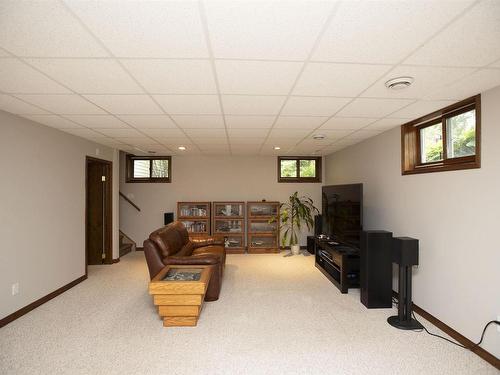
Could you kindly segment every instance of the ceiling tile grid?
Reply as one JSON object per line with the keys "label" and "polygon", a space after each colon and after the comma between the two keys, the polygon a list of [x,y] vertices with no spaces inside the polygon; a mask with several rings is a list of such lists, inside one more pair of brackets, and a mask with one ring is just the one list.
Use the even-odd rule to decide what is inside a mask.
{"label": "ceiling tile grid", "polygon": [[[0,109],[99,143],[138,153],[150,151],[178,154],[237,155],[324,154],[338,150],[464,98],[500,85],[500,2],[493,0],[460,0],[441,2],[397,1],[382,0],[374,2],[344,1],[191,1],[46,1],[2,1],[0,5]],[[411,76],[415,80],[408,89],[396,91],[387,89],[384,82],[397,76]],[[312,139],[315,134],[325,135],[323,140]],[[182,152],[177,149],[181,144],[188,148]]]}

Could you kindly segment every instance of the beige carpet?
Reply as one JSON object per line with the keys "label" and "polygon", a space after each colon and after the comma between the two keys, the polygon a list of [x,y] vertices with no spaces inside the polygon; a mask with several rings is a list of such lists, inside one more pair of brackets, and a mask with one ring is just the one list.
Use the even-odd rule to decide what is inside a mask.
{"label": "beige carpet", "polygon": [[[219,301],[205,304],[197,328],[163,328],[147,290],[148,277],[143,252],[127,254],[117,265],[90,267],[88,280],[0,330],[0,374],[298,374],[498,374],[494,368],[471,353],[425,334],[395,330],[386,323],[386,318],[395,312],[390,310],[367,310],[359,301],[359,291],[343,295],[314,267],[314,257],[295,256],[285,258],[279,255],[228,255],[224,285]],[[427,323],[429,328],[438,333],[436,328]]]}

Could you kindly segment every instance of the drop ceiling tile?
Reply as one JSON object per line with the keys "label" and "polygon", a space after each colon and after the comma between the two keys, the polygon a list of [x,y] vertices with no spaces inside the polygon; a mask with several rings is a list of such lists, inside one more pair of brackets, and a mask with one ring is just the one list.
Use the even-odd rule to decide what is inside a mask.
{"label": "drop ceiling tile", "polygon": [[62,84],[79,93],[88,94],[141,94],[143,91],[118,63],[110,59],[27,59],[28,62]]}
{"label": "drop ceiling tile", "polygon": [[149,93],[158,94],[216,94],[217,91],[211,65],[209,60],[149,60],[141,59],[139,60],[121,60],[128,70],[140,83]]}
{"label": "drop ceiling tile", "polygon": [[111,113],[119,115],[132,114],[162,114],[162,111],[150,97],[146,95],[84,95],[87,99]]}
{"label": "drop ceiling tile", "polygon": [[315,134],[319,134],[324,135],[326,136],[325,140],[330,140],[330,144],[333,141],[337,140],[346,136],[353,133],[353,130],[345,129],[347,130],[329,129],[318,129],[320,130],[316,130],[310,138],[311,139],[316,142],[317,141],[312,138]]}
{"label": "drop ceiling tile", "polygon": [[305,59],[311,50],[316,39],[334,5],[334,1],[326,2],[275,2],[235,1],[219,2],[211,1],[205,3],[209,30],[215,58],[286,59]]}
{"label": "drop ceiling tile", "polygon": [[58,114],[105,114],[105,112],[100,108],[89,102],[80,96],[72,94],[62,94],[58,95],[54,94],[49,95],[31,94],[15,95],[17,97],[51,112]]}
{"label": "drop ceiling tile", "polygon": [[317,130],[356,130],[360,128],[364,127],[373,122],[377,120],[377,118],[363,117],[333,117],[324,124]]}
{"label": "drop ceiling tile", "polygon": [[481,1],[461,17],[410,56],[405,62],[406,64],[427,65],[456,66],[484,66],[500,58],[500,2],[495,0]]}
{"label": "drop ceiling tile", "polygon": [[176,128],[175,123],[171,120],[169,116],[165,115],[119,115],[118,117],[123,121],[132,126],[139,129],[167,128]]}
{"label": "drop ceiling tile", "polygon": [[162,1],[141,1],[137,2],[127,1],[102,1],[98,2],[80,1],[71,1],[67,3],[75,13],[89,28],[111,51],[116,57],[175,57],[179,58],[194,57],[208,57],[208,54],[202,28],[197,2],[189,1],[176,2]]}
{"label": "drop ceiling tile", "polygon": [[79,124],[87,127],[96,129],[103,128],[129,128],[129,126],[115,117],[110,115],[74,115],[72,116],[64,116],[67,118]]}
{"label": "drop ceiling tile", "polygon": [[[466,76],[473,72],[474,68],[453,68],[431,67],[403,66],[398,66],[382,78],[373,86],[363,93],[360,97],[396,98],[411,98],[418,99],[422,98],[430,92],[445,86]],[[389,89],[385,86],[385,82],[393,78],[407,76],[414,78],[414,82],[407,88],[399,90],[393,90]]]}
{"label": "drop ceiling tile", "polygon": [[322,116],[280,116],[277,120],[274,126],[275,129],[315,129],[328,119],[328,117]]}
{"label": "drop ceiling tile", "polygon": [[227,128],[261,128],[266,129],[271,127],[276,117],[274,116],[245,116],[225,115],[226,122]]}
{"label": "drop ceiling tile", "polygon": [[218,97],[217,95],[154,95],[154,97],[167,113],[174,115],[192,114],[193,115],[220,115],[220,107]]}
{"label": "drop ceiling tile", "polygon": [[349,98],[319,97],[306,97],[294,96],[289,98],[282,112],[283,115],[308,116],[331,116],[350,101],[352,100]]}
{"label": "drop ceiling tile", "polygon": [[297,84],[292,95],[306,95],[327,96],[350,97],[355,97],[372,84],[391,67],[387,65],[372,65],[317,63],[309,63],[306,67]]}
{"label": "drop ceiling tile", "polygon": [[230,136],[229,141],[231,145],[238,146],[235,150],[241,146],[246,147],[251,147],[260,146],[264,142],[265,138],[266,137],[248,137]]}
{"label": "drop ceiling tile", "polygon": [[144,135],[134,129],[128,128],[116,128],[114,129],[98,129],[99,132],[107,136],[121,138],[129,138],[140,137]]}
{"label": "drop ceiling tile", "polygon": [[141,132],[156,139],[156,138],[175,137],[184,137],[185,135],[183,131],[177,128],[157,128],[153,129],[141,129]]}
{"label": "drop ceiling tile", "polygon": [[458,101],[483,92],[500,85],[500,69],[482,69],[448,86],[430,93],[424,99],[449,99]]}
{"label": "drop ceiling tile", "polygon": [[303,64],[298,62],[254,61],[217,60],[216,65],[217,73],[221,94],[228,94],[268,95],[287,95],[292,87]]}
{"label": "drop ceiling tile", "polygon": [[42,109],[36,107],[23,101],[9,95],[0,94],[0,109],[11,113],[23,115],[34,114],[48,114],[48,112]]}
{"label": "drop ceiling tile", "polygon": [[366,130],[362,129],[355,132],[347,136],[346,139],[348,140],[352,139],[353,140],[364,140],[378,135],[382,133],[384,131],[378,130]]}
{"label": "drop ceiling tile", "polygon": [[223,95],[222,100],[225,114],[236,115],[276,115],[280,110],[285,100],[286,96],[258,96],[236,95]]}
{"label": "drop ceiling tile", "polygon": [[85,138],[94,137],[102,137],[103,135],[93,130],[84,128],[70,128],[66,129],[60,129],[65,132],[81,137]]}
{"label": "drop ceiling tile", "polygon": [[194,115],[176,115],[172,117],[176,123],[182,128],[224,128],[224,120],[222,116],[216,115],[202,115],[198,116]]}
{"label": "drop ceiling tile", "polygon": [[278,151],[282,151],[286,149],[287,148],[294,146],[298,143],[304,138],[302,137],[287,138],[276,136],[269,136],[265,142],[264,144],[264,148],[272,149],[276,146],[281,147],[281,150],[276,150]]}
{"label": "drop ceiling tile", "polygon": [[273,128],[269,134],[270,137],[275,138],[302,138],[308,135],[312,131],[309,129],[287,129],[279,128],[281,129]]}
{"label": "drop ceiling tile", "polygon": [[190,137],[195,138],[200,138],[204,137],[211,138],[222,138],[225,140],[226,136],[226,132],[225,129],[185,129],[186,134]]}
{"label": "drop ceiling tile", "polygon": [[396,127],[400,127],[401,125],[406,123],[410,121],[409,119],[391,118],[385,118],[380,120],[379,120],[372,124],[371,124],[364,129],[367,130],[378,130],[385,131]]}
{"label": "drop ceiling tile", "polygon": [[203,137],[199,136],[190,137],[195,145],[227,145],[227,140],[225,137],[211,138]]}
{"label": "drop ceiling tile", "polygon": [[32,1],[1,1],[0,6],[0,14],[2,14],[0,25],[0,45],[14,54],[20,56],[73,57],[95,57],[106,56],[107,54],[84,28],[65,8],[60,2]]}
{"label": "drop ceiling tile", "polygon": [[2,58],[0,61],[0,90],[7,93],[70,93],[70,91],[24,63],[15,58]]}
{"label": "drop ceiling tile", "polygon": [[341,4],[313,56],[313,60],[344,62],[385,63],[396,63],[406,56],[466,7],[472,1],[446,1],[442,2],[434,1],[346,1]]}
{"label": "drop ceiling tile", "polygon": [[413,102],[413,100],[401,99],[384,99],[362,98],[358,98],[341,110],[338,114],[338,116],[347,117],[383,117]]}
{"label": "drop ceiling tile", "polygon": [[435,111],[450,105],[454,103],[454,101],[437,100],[435,101],[425,100],[421,100],[406,107],[390,115],[389,117],[402,118],[416,119],[420,117],[431,113]]}
{"label": "drop ceiling tile", "polygon": [[22,116],[36,122],[52,127],[61,129],[72,128],[82,128],[82,126],[74,122],[62,117],[55,115],[26,115]]}
{"label": "drop ceiling tile", "polygon": [[259,137],[264,138],[266,137],[268,133],[268,129],[244,129],[240,128],[236,129],[232,128],[228,130],[228,135],[231,137]]}
{"label": "drop ceiling tile", "polygon": [[132,137],[124,137],[114,136],[113,138],[117,141],[126,144],[130,145],[143,146],[148,146],[154,144],[156,144],[155,141],[148,137],[141,135],[142,136]]}

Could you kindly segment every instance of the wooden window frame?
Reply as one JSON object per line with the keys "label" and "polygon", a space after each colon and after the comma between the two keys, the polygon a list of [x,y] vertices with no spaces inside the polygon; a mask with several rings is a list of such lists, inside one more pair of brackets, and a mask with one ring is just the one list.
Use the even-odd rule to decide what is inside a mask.
{"label": "wooden window frame", "polygon": [[[172,160],[171,156],[137,156],[130,154],[126,154],[126,183],[171,183],[172,175],[171,177],[172,164]],[[168,177],[151,177],[152,167],[152,163],[150,163],[150,177],[146,178],[134,178],[134,165],[133,160],[168,160]]]}
{"label": "wooden window frame", "polygon": [[[321,183],[322,167],[322,157],[310,156],[278,156],[277,161],[277,174],[279,183]],[[297,177],[281,177],[281,160],[296,160]],[[315,177],[300,177],[300,160],[315,160]]]}
{"label": "wooden window frame", "polygon": [[[481,164],[481,96],[479,94],[402,125],[401,128],[401,161],[402,175],[448,171],[467,169],[480,168]],[[475,147],[476,151],[475,155],[452,158],[448,158],[447,153],[447,133],[446,120],[471,110],[475,110]],[[421,160],[421,144],[420,134],[421,130],[436,124],[441,124],[442,131],[443,153],[443,160],[424,163]]]}

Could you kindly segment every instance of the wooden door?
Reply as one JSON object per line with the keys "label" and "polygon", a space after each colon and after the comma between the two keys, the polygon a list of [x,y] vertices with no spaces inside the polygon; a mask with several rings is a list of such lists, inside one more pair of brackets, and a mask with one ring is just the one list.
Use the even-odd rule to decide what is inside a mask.
{"label": "wooden door", "polygon": [[88,158],[87,160],[86,203],[86,239],[87,265],[94,265],[111,262],[111,245],[110,241],[111,235],[110,219],[111,217],[111,196],[109,187],[111,186],[110,176],[111,166],[106,162]]}

